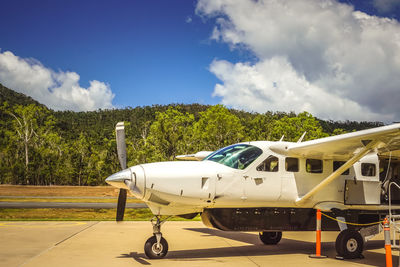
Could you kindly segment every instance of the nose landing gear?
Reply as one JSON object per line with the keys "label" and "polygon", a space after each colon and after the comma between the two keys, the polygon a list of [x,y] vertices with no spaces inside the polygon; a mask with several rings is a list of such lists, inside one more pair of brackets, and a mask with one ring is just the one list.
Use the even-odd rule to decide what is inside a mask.
{"label": "nose landing gear", "polygon": [[153,227],[153,236],[148,239],[145,243],[144,250],[147,257],[151,259],[159,259],[165,257],[168,251],[168,244],[166,240],[162,237],[161,229],[161,225],[165,222],[171,217],[166,217],[168,218],[162,220],[161,217],[156,215],[156,216],[152,218],[150,222],[152,223]]}

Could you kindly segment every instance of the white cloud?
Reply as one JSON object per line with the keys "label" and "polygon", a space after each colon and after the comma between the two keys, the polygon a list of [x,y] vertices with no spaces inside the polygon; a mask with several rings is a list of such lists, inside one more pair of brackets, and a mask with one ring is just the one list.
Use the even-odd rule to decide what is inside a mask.
{"label": "white cloud", "polygon": [[56,72],[44,66],[37,60],[20,58],[8,50],[0,54],[0,83],[9,88],[27,95],[52,109],[59,110],[87,111],[91,110],[113,108],[112,101],[114,96],[108,84],[94,80],[90,81],[89,88],[84,88],[79,85],[80,76],[74,72],[64,72],[60,71]]}
{"label": "white cloud", "polygon": [[398,0],[373,0],[373,4],[377,10],[381,13],[387,13],[398,7],[400,7],[400,1]]}
{"label": "white cloud", "polygon": [[283,0],[238,1],[228,0],[199,0],[196,11],[199,15],[216,19],[215,26],[211,37],[218,41],[228,43],[232,48],[248,49],[257,57],[258,63],[238,63],[234,64],[224,61],[214,61],[209,68],[223,83],[215,86],[214,95],[222,97],[222,102],[227,105],[248,110],[264,111],[271,110],[293,111],[300,112],[304,110],[322,118],[331,119],[381,120],[388,121],[399,119],[400,114],[400,42],[400,24],[395,20],[373,16],[354,10],[352,6],[332,0],[299,0],[295,1]]}
{"label": "white cloud", "polygon": [[367,109],[362,107],[357,103],[348,99],[342,98],[332,93],[325,91],[319,87],[308,82],[304,76],[299,76],[287,60],[282,57],[275,57],[271,59],[263,61],[253,65],[246,63],[238,63],[234,64],[221,60],[214,60],[209,68],[224,84],[216,84],[213,96],[222,96],[222,103],[236,108],[260,112],[264,112],[267,110],[281,110],[301,112],[306,111],[324,118],[331,118],[333,113],[336,119],[346,119],[351,115],[352,119],[361,120],[367,116],[371,118],[378,118],[378,114],[372,113]]}

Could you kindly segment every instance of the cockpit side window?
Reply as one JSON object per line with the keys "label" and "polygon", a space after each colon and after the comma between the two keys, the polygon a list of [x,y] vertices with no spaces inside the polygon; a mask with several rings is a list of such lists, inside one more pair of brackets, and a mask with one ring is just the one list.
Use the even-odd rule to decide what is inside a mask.
{"label": "cockpit side window", "polygon": [[362,163],[361,166],[361,171],[363,176],[375,176],[376,172],[376,165],[372,163]]}
{"label": "cockpit side window", "polygon": [[279,168],[279,160],[276,156],[270,155],[267,159],[262,162],[259,166],[256,167],[257,171],[274,172],[278,172]]}
{"label": "cockpit side window", "polygon": [[291,172],[298,172],[299,170],[299,160],[298,158],[288,157],[285,160],[285,167],[286,171]]}
{"label": "cockpit side window", "polygon": [[[343,161],[333,161],[333,171],[335,171],[340,168],[344,163],[345,165],[345,162]],[[342,174],[343,175],[349,175],[350,173],[349,169],[345,170]]]}
{"label": "cockpit side window", "polygon": [[322,160],[314,159],[306,159],[306,171],[310,173],[322,173],[323,171],[323,164]]}

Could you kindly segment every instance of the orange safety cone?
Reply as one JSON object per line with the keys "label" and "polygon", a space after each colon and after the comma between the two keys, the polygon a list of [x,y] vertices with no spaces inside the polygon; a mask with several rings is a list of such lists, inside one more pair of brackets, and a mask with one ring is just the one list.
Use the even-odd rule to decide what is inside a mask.
{"label": "orange safety cone", "polygon": [[318,209],[316,215],[316,254],[309,255],[310,258],[325,258],[328,256],[321,255],[321,217],[321,210]]}
{"label": "orange safety cone", "polygon": [[384,235],[385,243],[386,261],[386,267],[393,267],[392,262],[391,244],[390,231],[390,226],[389,222],[387,218],[385,218],[383,223],[384,225]]}

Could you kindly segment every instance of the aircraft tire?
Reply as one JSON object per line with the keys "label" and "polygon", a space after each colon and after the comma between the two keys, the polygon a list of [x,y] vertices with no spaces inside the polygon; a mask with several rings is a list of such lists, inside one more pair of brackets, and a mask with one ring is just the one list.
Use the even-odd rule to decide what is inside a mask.
{"label": "aircraft tire", "polygon": [[351,229],[347,229],[345,230],[341,231],[336,240],[335,247],[338,254],[340,256],[346,259],[353,259],[362,257],[363,245],[363,239],[361,235],[358,231]]}
{"label": "aircraft tire", "polygon": [[168,251],[168,244],[166,240],[162,237],[160,243],[160,247],[157,248],[157,240],[155,236],[151,236],[145,243],[144,249],[146,256],[150,259],[160,259],[164,257],[165,257]]}
{"label": "aircraft tire", "polygon": [[275,245],[279,243],[282,237],[282,232],[259,232],[259,236],[261,241],[266,245]]}

